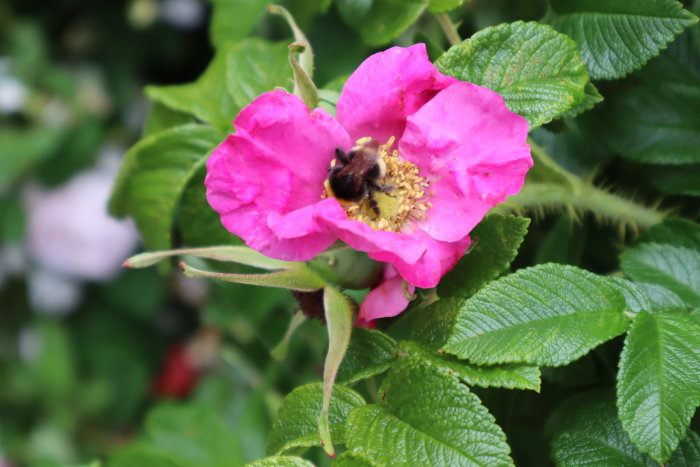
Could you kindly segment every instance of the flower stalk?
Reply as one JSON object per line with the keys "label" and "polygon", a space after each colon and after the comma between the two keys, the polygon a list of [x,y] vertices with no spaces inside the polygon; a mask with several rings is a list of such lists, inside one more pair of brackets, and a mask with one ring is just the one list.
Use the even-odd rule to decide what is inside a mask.
{"label": "flower stalk", "polygon": [[442,28],[445,35],[451,45],[456,45],[462,42],[462,41],[454,24],[447,13],[437,13],[436,18]]}

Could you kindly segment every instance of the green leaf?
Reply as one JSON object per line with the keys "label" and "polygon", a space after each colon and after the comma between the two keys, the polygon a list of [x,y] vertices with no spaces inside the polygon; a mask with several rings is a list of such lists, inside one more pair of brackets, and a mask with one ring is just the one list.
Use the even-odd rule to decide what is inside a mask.
{"label": "green leaf", "polygon": [[433,303],[416,313],[416,317],[411,330],[411,338],[418,341],[429,345],[434,348],[440,348],[446,343],[453,329],[456,317],[464,302],[464,298],[448,297]]}
{"label": "green leaf", "polygon": [[656,55],[685,28],[695,23],[697,19],[678,2],[673,0],[640,0],[633,2],[622,0],[550,0],[553,15],[548,18],[555,29],[572,37],[578,44],[581,49],[583,58],[593,79],[613,79],[620,78],[645,64],[648,60]]}
{"label": "green leaf", "polygon": [[129,215],[133,217],[142,235],[146,248],[152,250],[168,249],[171,245],[171,230],[174,214],[181,194],[190,179],[200,166],[204,164],[207,156],[223,138],[222,134],[213,128],[201,125],[192,124],[169,129],[141,141],[130,149],[123,160],[110,203],[110,212],[119,217]]}
{"label": "green leaf", "polygon": [[246,464],[245,467],[315,467],[314,464],[304,458],[292,456],[273,456],[271,457],[267,457],[251,463]]}
{"label": "green leaf", "polygon": [[521,270],[516,273],[491,283],[464,303],[458,314],[453,332],[444,350],[477,364],[522,363],[550,366],[559,366],[577,359],[598,345],[624,332],[627,326],[627,319],[624,315],[625,299],[608,279],[574,267],[552,264],[546,264]]}
{"label": "green leaf", "polygon": [[548,26],[533,22],[517,22],[487,28],[475,34],[469,39],[451,48],[434,63],[440,71],[456,78],[490,88],[502,96],[510,110],[526,118],[531,128],[535,128],[556,118],[584,101],[588,75],[575,42]]}
{"label": "green leaf", "polygon": [[174,110],[157,102],[153,102],[149,110],[142,132],[142,138],[146,138],[150,136],[173,127],[189,124],[196,123],[192,115]]}
{"label": "green leaf", "polygon": [[288,59],[289,50],[286,42],[271,42],[256,38],[249,38],[230,46],[227,58],[227,67],[225,81],[228,91],[239,109],[245,107],[258,96],[277,87],[282,87],[290,91],[293,86],[293,74]]}
{"label": "green leaf", "polygon": [[685,437],[692,416],[700,401],[700,326],[685,312],[669,312],[658,314],[642,313],[637,316],[628,334],[620,360],[617,389],[617,402],[621,422],[633,442],[641,452],[648,453],[660,463],[667,461],[680,441]]}
{"label": "green leaf", "polygon": [[204,258],[227,262],[232,262],[269,270],[286,269],[293,269],[301,266],[300,263],[289,262],[270,258],[256,251],[244,246],[216,246],[214,247],[192,248],[176,249],[172,250],[141,253],[131,257],[124,262],[124,266],[131,268],[142,268],[154,265],[166,258],[174,256],[192,256],[200,258]]}
{"label": "green leaf", "polygon": [[390,337],[382,332],[357,327],[353,330],[350,343],[341,365],[338,371],[337,380],[345,384],[352,384],[356,382],[384,372],[388,369],[397,356],[397,343]]}
{"label": "green leaf", "polygon": [[234,244],[239,244],[243,241],[230,232],[222,225],[220,215],[210,207],[206,197],[206,188],[204,182],[207,171],[205,166],[201,166],[191,178],[182,193],[177,216],[177,228],[181,235],[183,244],[189,246],[205,246]]}
{"label": "green leaf", "polygon": [[611,277],[612,282],[616,285],[618,290],[623,294],[627,305],[625,312],[636,314],[646,311],[652,311],[654,307],[652,302],[645,289],[638,284],[619,277]]}
{"label": "green leaf", "polygon": [[331,438],[329,414],[331,398],[337,373],[350,342],[354,314],[354,310],[348,298],[332,286],[327,285],[324,289],[323,302],[326,323],[328,330],[328,349],[324,363],[323,380],[323,401],[321,413],[318,419],[318,428],[323,449],[329,456],[334,457],[335,453]]}
{"label": "green leaf", "polygon": [[141,467],[145,466],[152,467],[190,467],[189,465],[173,458],[169,453],[153,447],[134,445],[129,447],[116,451],[109,461],[108,467]]}
{"label": "green leaf", "polygon": [[564,427],[554,435],[552,442],[552,457],[558,467],[605,467],[609,466],[624,467],[659,467],[652,459],[638,452],[623,429],[621,424],[617,417],[615,405],[610,401],[589,403],[583,406],[579,406],[560,415],[560,419],[564,421]]}
{"label": "green leaf", "polygon": [[28,363],[28,368],[34,379],[34,383],[42,394],[42,398],[48,405],[64,404],[76,390],[77,379],[76,374],[76,361],[70,335],[67,328],[58,321],[43,321],[33,327],[34,335],[38,344],[36,352]]}
{"label": "green leaf", "polygon": [[690,431],[685,439],[681,443],[667,463],[667,467],[691,467],[700,465],[700,437],[696,432]]}
{"label": "green leaf", "polygon": [[323,288],[326,284],[324,280],[319,277],[304,265],[300,264],[295,268],[283,270],[265,274],[247,274],[225,273],[203,270],[187,264],[181,261],[179,265],[182,271],[187,277],[200,278],[207,278],[242,284],[281,288],[302,291],[315,291]]}
{"label": "green leaf", "polygon": [[0,159],[0,192],[6,192],[15,180],[52,155],[58,148],[62,141],[64,131],[58,128],[42,127],[24,130],[14,129],[4,125],[0,130],[0,154],[4,154]]}
{"label": "green leaf", "polygon": [[381,46],[396,38],[418,19],[428,4],[428,0],[336,0],[335,2],[344,20],[359,32],[364,42],[372,46]]}
{"label": "green leaf", "polygon": [[503,433],[493,418],[475,395],[452,374],[413,357],[403,357],[392,368],[380,389],[381,405],[366,405],[353,410],[349,415],[346,427],[346,445],[349,450],[366,455],[379,464],[395,466],[418,466],[422,465],[441,466],[507,466],[514,465]]}
{"label": "green leaf", "polygon": [[680,165],[656,167],[650,175],[650,180],[653,186],[662,193],[676,195],[695,196],[700,198],[700,164]]}
{"label": "green leaf", "polygon": [[621,269],[636,281],[658,284],[672,291],[680,297],[691,306],[700,307],[700,251],[692,249],[664,244],[648,243],[643,243],[622,253],[620,257]]}
{"label": "green leaf", "polygon": [[584,112],[592,109],[596,105],[604,100],[604,98],[593,84],[589,80],[584,87],[584,99],[564,114],[561,116],[565,118],[574,118]]}
{"label": "green leaf", "polygon": [[686,308],[687,306],[683,300],[675,293],[660,285],[640,282],[634,282],[635,286],[644,292],[650,299],[652,306],[651,310],[658,311],[664,311],[672,309]]}
{"label": "green leaf", "polygon": [[512,364],[485,366],[472,365],[467,362],[459,360],[449,355],[445,355],[428,345],[409,341],[401,341],[399,351],[403,354],[409,354],[426,361],[437,368],[445,369],[455,375],[466,384],[483,387],[500,387],[512,389],[530,389],[540,392],[540,371],[538,367],[526,365]]}
{"label": "green leaf", "polygon": [[0,195],[0,219],[2,219],[0,226],[0,243],[6,244],[15,243],[19,243],[23,241],[26,229],[26,218],[25,209],[20,199],[12,196],[7,197]]}
{"label": "green leaf", "polygon": [[[301,447],[320,446],[320,440],[318,430],[318,419],[322,409],[323,393],[323,385],[319,383],[313,383],[297,388],[285,397],[280,408],[268,439],[267,453],[280,454],[292,448]],[[334,389],[330,407],[329,420],[331,433],[334,444],[344,444],[344,428],[347,417],[351,410],[365,404],[364,399],[356,392],[343,386],[336,384]]]}
{"label": "green leaf", "polygon": [[609,117],[610,125],[605,133],[606,139],[614,150],[627,158],[637,162],[657,164],[687,164],[700,163],[700,155],[697,150],[700,140],[700,113],[695,111],[700,105],[700,87],[686,88],[662,84],[636,86],[616,98]]}
{"label": "green leaf", "polygon": [[700,225],[686,219],[680,218],[671,218],[665,220],[661,223],[653,226],[642,233],[639,238],[639,243],[651,243],[666,244],[700,250]]}
{"label": "green leaf", "polygon": [[684,32],[671,43],[668,48],[650,62],[636,77],[646,82],[655,83],[661,82],[675,86],[700,87],[700,50],[693,42],[700,39],[700,26],[696,24]]}
{"label": "green leaf", "polygon": [[375,463],[371,458],[360,453],[348,451],[346,451],[336,458],[332,464],[332,467],[380,467],[379,464]]}
{"label": "green leaf", "polygon": [[236,104],[227,91],[226,85],[227,63],[229,52],[232,46],[227,45],[216,50],[214,57],[205,71],[196,81],[186,84],[159,86],[147,86],[145,90],[147,96],[160,104],[179,112],[189,114],[222,130],[226,131],[231,127],[231,123],[240,108]]}
{"label": "green leaf", "polygon": [[265,13],[265,7],[273,0],[210,0],[213,6],[209,31],[210,39],[215,48],[221,47],[227,42],[235,42],[245,38],[249,34]]}
{"label": "green leaf", "polygon": [[465,0],[430,0],[428,8],[431,13],[440,13],[450,11],[455,9],[459,7],[463,4]]}
{"label": "green leaf", "polygon": [[474,229],[470,235],[475,246],[462,258],[452,270],[445,275],[438,286],[437,290],[440,297],[467,297],[472,295],[486,283],[494,279],[504,272],[515,258],[518,250],[527,232],[530,220],[526,218],[493,214],[487,217]]}
{"label": "green leaf", "polygon": [[143,445],[167,454],[169,458],[184,466],[193,467],[197,466],[228,467],[240,466],[242,462],[240,451],[240,447],[234,434],[221,417],[209,407],[194,405],[180,405],[168,404],[154,408],[148,415],[145,426],[145,438],[141,441]]}

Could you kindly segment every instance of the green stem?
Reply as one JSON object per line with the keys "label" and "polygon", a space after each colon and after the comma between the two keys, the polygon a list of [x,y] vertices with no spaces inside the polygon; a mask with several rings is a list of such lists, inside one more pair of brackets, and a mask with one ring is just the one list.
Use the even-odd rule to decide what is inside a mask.
{"label": "green stem", "polygon": [[454,24],[447,13],[437,13],[436,17],[445,34],[448,40],[451,45],[455,45],[461,43],[462,41]]}
{"label": "green stem", "polygon": [[525,185],[519,194],[509,199],[503,206],[507,209],[515,211],[541,211],[549,209],[556,210],[574,210],[573,215],[578,211],[590,211],[597,217],[613,221],[623,226],[631,226],[638,229],[645,229],[663,220],[665,214],[657,211],[596,187],[589,185],[579,184],[574,191],[560,184],[533,182]]}
{"label": "green stem", "polygon": [[535,165],[530,172],[526,183],[518,194],[508,199],[497,211],[533,212],[542,213],[548,210],[567,210],[574,219],[580,212],[590,212],[599,219],[613,222],[623,229],[629,227],[633,230],[645,229],[663,220],[666,214],[652,207],[645,206],[628,199],[592,185],[590,181],[570,173],[557,164],[543,149],[535,144],[533,140],[528,140]]}

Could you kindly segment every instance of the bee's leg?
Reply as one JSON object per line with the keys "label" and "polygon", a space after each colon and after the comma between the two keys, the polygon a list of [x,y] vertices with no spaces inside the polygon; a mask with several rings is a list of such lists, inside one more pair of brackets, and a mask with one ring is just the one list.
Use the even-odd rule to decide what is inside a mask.
{"label": "bee's leg", "polygon": [[349,163],[350,159],[346,153],[340,147],[336,147],[335,150],[335,155],[336,159],[344,165]]}
{"label": "bee's leg", "polygon": [[369,187],[374,190],[380,192],[387,194],[389,194],[393,189],[393,187],[388,185],[380,185],[375,182],[376,181],[368,180],[367,182]]}
{"label": "bee's leg", "polygon": [[380,214],[377,201],[373,198],[370,198],[369,201],[369,205],[372,209],[376,216],[379,216]]}

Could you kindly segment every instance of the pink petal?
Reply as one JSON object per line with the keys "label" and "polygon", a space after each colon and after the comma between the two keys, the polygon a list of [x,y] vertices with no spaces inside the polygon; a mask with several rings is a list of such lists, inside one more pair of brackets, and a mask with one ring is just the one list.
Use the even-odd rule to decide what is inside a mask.
{"label": "pink petal", "polygon": [[441,242],[424,234],[422,240],[426,247],[425,253],[414,263],[407,263],[396,257],[392,256],[390,251],[368,256],[376,260],[389,262],[394,265],[403,278],[412,285],[423,288],[431,288],[437,286],[441,278],[454,267],[457,262],[465,253],[470,243],[468,235],[456,242]]}
{"label": "pink petal", "polygon": [[403,133],[407,117],[413,114],[439,91],[457,80],[440,73],[429,60],[424,44],[417,44],[407,48],[395,47],[373,55],[366,59],[348,79],[339,98],[336,112],[338,119],[345,127],[353,140],[366,136],[370,136],[385,142],[392,136],[398,138]]}
{"label": "pink petal", "polygon": [[399,153],[406,159],[416,164],[422,174],[429,179],[432,206],[426,218],[417,225],[436,240],[451,242],[463,238],[478,224],[489,209],[521,189],[526,173],[533,164],[527,140],[528,125],[526,120],[508,110],[501,96],[490,90],[470,83],[458,82],[440,92],[408,119],[406,129],[399,143]]}
{"label": "pink petal", "polygon": [[[283,91],[273,91],[262,95],[242,111],[235,120],[236,134],[229,136],[212,154],[207,163],[208,172],[205,182],[209,204],[221,215],[222,222],[227,229],[240,237],[252,248],[274,258],[298,261],[308,260],[332,244],[336,238],[325,227],[314,220],[314,209],[308,207],[320,201],[328,166],[336,147],[349,148],[350,140],[342,126],[323,110],[309,111],[299,98]],[[297,223],[295,232],[286,231],[281,236],[271,227],[279,224],[279,218],[293,213]]]}
{"label": "pink petal", "polygon": [[413,232],[394,232],[375,230],[363,223],[347,218],[342,210],[337,211],[326,208],[317,212],[319,218],[340,239],[356,250],[367,252],[370,258],[394,265],[405,280],[417,287],[428,288],[436,286],[443,275],[452,268],[464,253],[470,242],[468,236],[453,243],[435,240],[418,228]]}
{"label": "pink petal", "polygon": [[405,295],[407,291],[411,296],[414,292],[416,287],[409,285],[404,292],[403,280],[392,266],[386,265],[384,276],[382,283],[371,291],[365,298],[360,308],[358,319],[359,324],[368,323],[379,318],[392,317],[397,315],[404,311],[410,302],[409,298]]}

